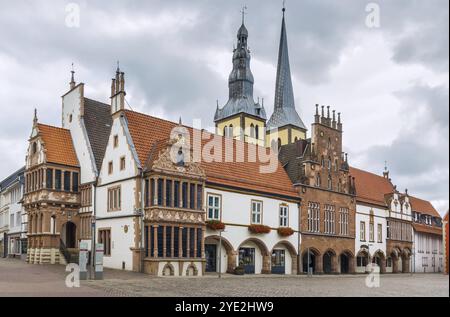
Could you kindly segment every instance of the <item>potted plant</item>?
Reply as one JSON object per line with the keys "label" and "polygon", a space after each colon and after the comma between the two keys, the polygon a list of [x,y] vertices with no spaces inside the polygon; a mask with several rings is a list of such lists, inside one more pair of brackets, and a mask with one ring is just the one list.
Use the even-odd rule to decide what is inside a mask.
{"label": "potted plant", "polygon": [[218,231],[226,229],[225,228],[225,224],[220,221],[216,220],[209,220],[211,221],[207,221],[206,224],[207,228],[211,229],[212,230]]}
{"label": "potted plant", "polygon": [[242,261],[240,261],[238,266],[234,269],[234,274],[237,275],[244,275],[245,273],[245,269],[244,265]]}
{"label": "potted plant", "polygon": [[277,229],[279,235],[283,237],[288,237],[293,235],[294,234],[294,230],[292,228],[288,227],[281,227]]}
{"label": "potted plant", "polygon": [[253,224],[255,225],[250,225],[248,228],[251,233],[256,234],[266,234],[270,233],[271,229],[270,227],[262,225],[257,225]]}

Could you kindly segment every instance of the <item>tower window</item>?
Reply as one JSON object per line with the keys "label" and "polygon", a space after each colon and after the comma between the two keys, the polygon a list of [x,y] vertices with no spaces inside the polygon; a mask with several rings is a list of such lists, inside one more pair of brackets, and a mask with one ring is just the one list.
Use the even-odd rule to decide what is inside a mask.
{"label": "tower window", "polygon": [[250,136],[251,138],[255,138],[255,128],[254,124],[251,124],[250,129]]}
{"label": "tower window", "polygon": [[255,135],[256,139],[259,139],[259,127],[260,126],[256,125],[255,130]]}

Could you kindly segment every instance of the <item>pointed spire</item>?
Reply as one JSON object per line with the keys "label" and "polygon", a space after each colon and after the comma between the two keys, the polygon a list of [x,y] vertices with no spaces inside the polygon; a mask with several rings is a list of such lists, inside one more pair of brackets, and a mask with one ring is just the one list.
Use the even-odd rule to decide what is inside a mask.
{"label": "pointed spire", "polygon": [[303,130],[307,130],[296,110],[290,66],[287,35],[285,17],[285,13],[286,9],[283,3],[283,11],[282,22],[280,39],[278,57],[275,94],[274,107],[274,113],[268,123],[268,128],[271,129],[280,128],[289,125],[297,127]]}
{"label": "pointed spire", "polygon": [[246,11],[248,9],[246,5],[245,4],[242,8],[241,12],[242,14],[242,25],[246,24],[245,23],[245,19]]}

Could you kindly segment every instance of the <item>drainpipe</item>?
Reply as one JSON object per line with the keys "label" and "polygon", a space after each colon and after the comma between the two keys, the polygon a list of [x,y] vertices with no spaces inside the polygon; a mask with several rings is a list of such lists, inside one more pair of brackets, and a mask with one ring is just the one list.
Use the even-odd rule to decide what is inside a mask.
{"label": "drainpipe", "polygon": [[92,228],[91,235],[92,235],[91,239],[92,243],[91,248],[91,266],[92,270],[91,279],[95,279],[95,265],[96,245],[96,195],[98,180],[98,176],[96,176],[93,186],[94,193],[93,194],[93,216],[91,224],[91,230]]}
{"label": "drainpipe", "polygon": [[301,263],[301,250],[300,246],[301,240],[301,203],[299,203],[298,206],[298,222],[299,226],[298,227],[298,231],[297,236],[298,234],[297,253],[297,275],[300,275],[301,273],[302,266]]}

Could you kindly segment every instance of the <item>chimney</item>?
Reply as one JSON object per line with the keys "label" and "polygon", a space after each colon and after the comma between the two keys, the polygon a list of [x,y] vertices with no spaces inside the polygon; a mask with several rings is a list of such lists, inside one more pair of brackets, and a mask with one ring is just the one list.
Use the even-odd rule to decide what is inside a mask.
{"label": "chimney", "polygon": [[316,110],[315,119],[315,123],[320,123],[319,107],[319,104],[316,104]]}
{"label": "chimney", "polygon": [[321,123],[324,124],[326,123],[325,112],[324,110],[325,106],[322,106],[321,119]]}

